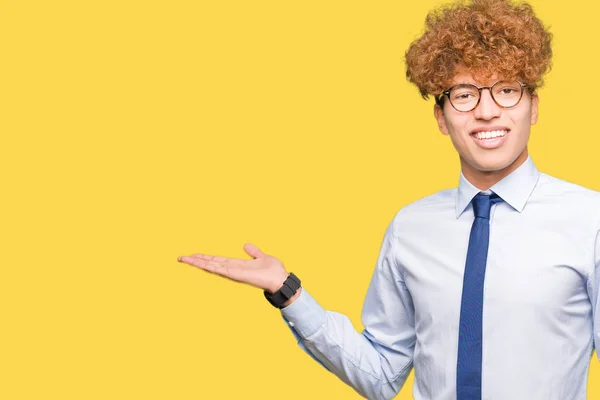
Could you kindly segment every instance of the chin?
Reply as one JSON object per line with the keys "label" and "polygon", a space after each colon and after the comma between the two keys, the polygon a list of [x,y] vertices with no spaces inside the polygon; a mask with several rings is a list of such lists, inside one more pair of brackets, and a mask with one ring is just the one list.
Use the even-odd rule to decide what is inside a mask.
{"label": "chin", "polygon": [[482,172],[494,172],[503,170],[509,167],[511,165],[509,164],[491,164],[493,165],[487,164],[483,164],[485,165],[479,165],[475,167],[478,170]]}
{"label": "chin", "polygon": [[489,156],[482,159],[477,160],[473,160],[474,162],[469,164],[474,168],[479,171],[484,172],[493,172],[500,171],[504,170],[508,168],[519,158],[520,154],[519,155],[513,156],[500,155],[497,157]]}

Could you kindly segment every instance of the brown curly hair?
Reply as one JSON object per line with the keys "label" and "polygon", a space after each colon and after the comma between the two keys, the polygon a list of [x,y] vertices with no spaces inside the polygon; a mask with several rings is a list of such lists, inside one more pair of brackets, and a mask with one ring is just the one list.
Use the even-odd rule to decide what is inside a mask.
{"label": "brown curly hair", "polygon": [[552,53],[551,44],[552,35],[535,15],[531,6],[525,2],[514,4],[508,0],[474,0],[469,4],[458,1],[431,11],[427,16],[425,32],[421,37],[412,42],[406,53],[406,77],[417,86],[423,98],[427,99],[429,95],[438,95],[450,86],[455,75],[462,69],[468,70],[477,81],[489,80],[494,73],[508,80],[517,79],[527,84],[531,92],[543,84],[543,75],[550,69]]}

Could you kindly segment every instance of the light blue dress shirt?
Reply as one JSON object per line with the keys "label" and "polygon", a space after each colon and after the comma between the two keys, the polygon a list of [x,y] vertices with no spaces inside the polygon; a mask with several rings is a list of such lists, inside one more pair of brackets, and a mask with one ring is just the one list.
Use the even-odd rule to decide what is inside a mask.
{"label": "light blue dress shirt", "polygon": [[[585,400],[588,371],[593,349],[600,344],[600,315],[598,311],[600,280],[600,193],[539,172],[529,157],[525,163],[490,189],[505,200],[491,208],[490,241],[484,291],[483,329],[482,396],[487,400]],[[461,294],[469,234],[474,218],[471,200],[479,191],[461,175],[458,189],[444,190],[402,208],[387,229],[362,312],[363,332],[357,332],[347,317],[338,313],[324,310],[304,288],[298,299],[281,311],[303,349],[362,395],[370,399],[391,399],[399,392],[413,366],[415,371],[413,394],[416,400],[456,400],[456,371]]]}

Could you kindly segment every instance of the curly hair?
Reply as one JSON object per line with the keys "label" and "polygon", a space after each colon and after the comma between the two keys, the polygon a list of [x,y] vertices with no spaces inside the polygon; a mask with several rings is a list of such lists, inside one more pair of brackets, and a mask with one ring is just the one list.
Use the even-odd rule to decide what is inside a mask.
{"label": "curly hair", "polygon": [[432,10],[427,16],[425,32],[421,37],[412,42],[405,55],[407,79],[417,86],[423,98],[427,99],[429,95],[438,95],[450,85],[455,75],[462,70],[468,70],[476,80],[489,80],[494,73],[508,80],[517,79],[527,84],[531,92],[543,84],[543,76],[551,67],[552,50],[551,45],[552,35],[535,15],[531,6],[525,3],[512,4],[511,0],[474,0],[469,4],[460,1]]}

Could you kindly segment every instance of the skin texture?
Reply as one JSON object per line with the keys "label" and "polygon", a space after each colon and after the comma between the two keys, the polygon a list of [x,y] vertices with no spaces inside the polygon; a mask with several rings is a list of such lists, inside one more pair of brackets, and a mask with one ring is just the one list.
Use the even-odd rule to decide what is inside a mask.
{"label": "skin texture", "polygon": [[[434,115],[441,133],[449,136],[459,156],[462,171],[465,177],[475,186],[481,190],[486,190],[512,172],[526,160],[528,155],[527,143],[529,139],[531,126],[537,122],[539,97],[525,90],[522,99],[516,106],[509,109],[499,107],[493,100],[489,91],[484,89],[478,106],[470,112],[460,112],[455,110],[447,99],[444,103],[443,108],[436,104],[434,108]],[[477,145],[471,133],[478,130],[494,130],[500,127],[507,128],[509,132],[501,146],[493,149],[485,149]],[[468,83],[479,85],[491,85],[499,79],[494,75],[490,81],[478,82],[467,72],[459,72],[454,79],[453,84]]]}
{"label": "skin texture", "polygon": [[[244,250],[252,259],[246,260],[222,257],[203,254],[193,254],[189,256],[182,256],[178,258],[178,261],[198,268],[214,274],[222,276],[231,280],[247,284],[272,293],[278,290],[286,279],[288,275],[282,262],[276,258],[262,252],[255,246],[251,244],[245,244]],[[288,300],[283,306],[287,306],[298,298],[303,288],[299,288],[295,295]]]}

